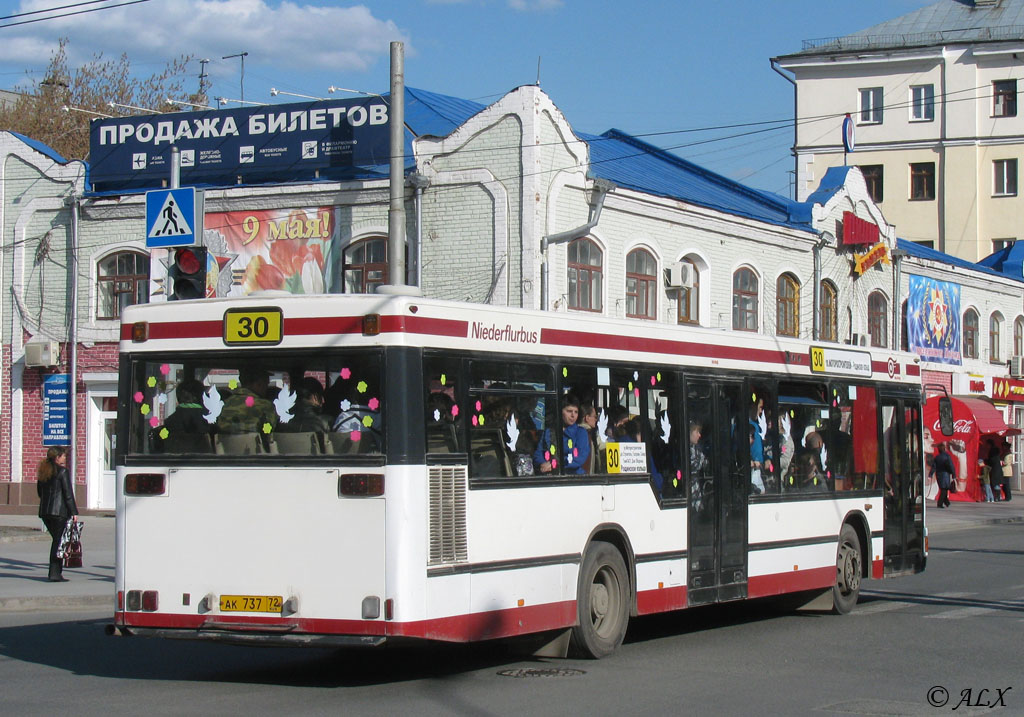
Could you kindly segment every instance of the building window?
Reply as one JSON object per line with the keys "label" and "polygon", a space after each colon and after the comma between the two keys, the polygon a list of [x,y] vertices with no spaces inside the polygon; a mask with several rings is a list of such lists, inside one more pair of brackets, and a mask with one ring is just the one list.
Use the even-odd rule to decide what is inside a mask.
{"label": "building window", "polygon": [[1024,355],[1024,317],[1018,316],[1014,323],[1014,355],[1019,356]]}
{"label": "building window", "polygon": [[868,302],[868,327],[871,346],[884,348],[888,346],[887,337],[887,328],[888,320],[887,301],[884,295],[878,290],[869,295]]}
{"label": "building window", "polygon": [[911,187],[910,200],[935,200],[935,164],[932,162],[925,163],[913,163],[910,165],[911,179]]}
{"label": "building window", "polygon": [[389,272],[387,260],[387,239],[382,237],[376,237],[355,242],[344,250],[344,260],[343,272],[345,289],[345,293],[373,293],[377,285],[389,283]]}
{"label": "building window", "polygon": [[862,124],[878,124],[882,123],[883,102],[882,87],[861,89],[859,92],[860,98],[860,105],[859,122]]}
{"label": "building window", "polygon": [[909,352],[908,321],[908,304],[905,299],[902,303],[900,311],[900,320],[899,335],[900,351]]}
{"label": "building window", "polygon": [[146,254],[129,251],[109,255],[100,260],[97,265],[98,290],[97,319],[118,319],[126,306],[148,302],[150,260]]}
{"label": "building window", "polygon": [[758,327],[757,315],[758,311],[758,279],[751,269],[745,267],[735,271],[733,279],[733,330],[757,331]]}
{"label": "building window", "polygon": [[699,310],[699,274],[696,264],[692,261],[686,259],[682,262],[689,265],[692,279],[692,287],[679,289],[678,310],[678,323],[685,324],[699,325],[700,321]]}
{"label": "building window", "polygon": [[964,313],[963,322],[963,358],[978,359],[979,318],[978,314],[974,309],[969,309]]}
{"label": "building window", "polygon": [[570,309],[592,311],[598,312],[602,310],[602,252],[595,242],[585,237],[570,242],[567,249],[568,263],[568,300]]}
{"label": "building window", "polygon": [[873,202],[880,203],[883,201],[883,165],[860,165],[860,169],[865,181],[868,193]]}
{"label": "building window", "polygon": [[834,284],[827,280],[821,282],[820,330],[820,340],[827,341],[838,341],[837,325],[838,313],[837,290]]}
{"label": "building window", "polygon": [[996,239],[992,241],[992,249],[993,253],[997,252],[1009,247],[1013,246],[1015,243],[1015,238],[1009,238],[1005,239]]}
{"label": "building window", "polygon": [[627,254],[626,265],[626,312],[628,317],[633,318],[656,319],[656,308],[657,286],[656,280],[657,266],[654,256],[648,251],[644,249],[636,249]]}
{"label": "building window", "polygon": [[1017,103],[1016,99],[1017,91],[1017,81],[1014,79],[1010,80],[993,81],[993,117],[1015,117],[1017,114]]}
{"label": "building window", "polygon": [[777,319],[776,330],[778,335],[797,337],[799,333],[799,285],[795,277],[789,274],[783,274],[778,278],[776,289]]}
{"label": "building window", "polygon": [[993,196],[1016,196],[1017,192],[1017,159],[1001,159],[993,161],[994,173]]}
{"label": "building window", "polygon": [[911,240],[916,244],[930,249],[934,249],[934,240]]}
{"label": "building window", "polygon": [[993,363],[1000,363],[1000,357],[1001,329],[1003,318],[997,311],[990,316],[989,347],[989,361]]}
{"label": "building window", "polygon": [[911,121],[934,121],[934,86],[930,84],[911,87]]}

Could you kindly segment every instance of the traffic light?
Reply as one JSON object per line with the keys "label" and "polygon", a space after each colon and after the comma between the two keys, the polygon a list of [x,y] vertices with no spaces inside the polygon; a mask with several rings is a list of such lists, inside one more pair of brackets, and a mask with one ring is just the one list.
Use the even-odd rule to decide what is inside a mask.
{"label": "traffic light", "polygon": [[206,292],[207,249],[203,247],[181,247],[174,251],[173,261],[168,268],[166,287],[167,287],[167,301],[183,300],[205,298]]}

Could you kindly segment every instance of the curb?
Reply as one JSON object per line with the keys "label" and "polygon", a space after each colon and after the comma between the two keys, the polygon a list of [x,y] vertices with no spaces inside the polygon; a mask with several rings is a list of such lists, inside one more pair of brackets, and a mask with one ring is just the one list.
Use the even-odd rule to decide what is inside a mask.
{"label": "curb", "polygon": [[67,610],[104,608],[109,608],[113,615],[114,605],[114,595],[94,595],[92,596],[45,596],[0,598],[0,612],[19,612],[53,610]]}
{"label": "curb", "polygon": [[8,543],[42,541],[49,541],[51,536],[47,533],[34,528],[9,526],[2,526],[0,529],[0,543]]}

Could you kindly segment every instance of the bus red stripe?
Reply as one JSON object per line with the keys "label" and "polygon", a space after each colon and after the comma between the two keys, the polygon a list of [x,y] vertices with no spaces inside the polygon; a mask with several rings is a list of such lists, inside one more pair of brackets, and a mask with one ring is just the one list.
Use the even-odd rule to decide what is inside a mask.
{"label": "bus red stripe", "polygon": [[779,350],[753,349],[746,347],[732,347],[710,344],[660,339],[629,337],[556,329],[541,329],[541,343],[557,345],[675,355],[695,356],[710,358],[759,361],[763,362],[808,365],[809,360],[805,354],[794,354]]}
{"label": "bus red stripe", "polygon": [[836,567],[825,567],[758,576],[750,576],[748,583],[748,597],[752,598],[778,595],[786,593],[831,587],[836,581]]}
{"label": "bus red stripe", "polygon": [[666,612],[686,607],[687,591],[686,586],[677,586],[652,590],[638,591],[636,598],[637,610],[637,615],[643,615]]}

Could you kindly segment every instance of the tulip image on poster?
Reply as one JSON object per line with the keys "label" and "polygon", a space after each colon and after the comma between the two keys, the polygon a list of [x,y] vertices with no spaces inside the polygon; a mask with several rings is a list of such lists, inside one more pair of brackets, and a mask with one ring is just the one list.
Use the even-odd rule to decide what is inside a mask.
{"label": "tulip image on poster", "polygon": [[215,282],[218,296],[244,296],[260,290],[275,290],[298,294],[322,294],[331,291],[329,258],[332,247],[337,241],[333,207],[227,212],[214,212],[206,214],[204,238],[209,251],[213,254],[219,274],[228,274],[231,282],[225,282],[223,276]]}

